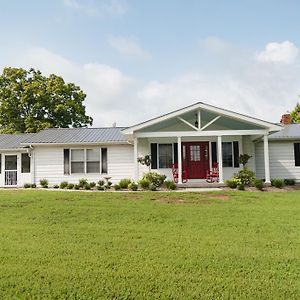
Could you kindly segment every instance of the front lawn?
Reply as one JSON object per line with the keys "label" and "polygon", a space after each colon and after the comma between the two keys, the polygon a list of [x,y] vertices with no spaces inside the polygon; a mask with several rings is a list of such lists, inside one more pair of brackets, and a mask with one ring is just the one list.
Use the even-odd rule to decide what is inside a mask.
{"label": "front lawn", "polygon": [[300,299],[300,191],[276,193],[256,192],[176,193],[145,192],[139,193],[101,193],[1,190],[0,195],[0,299],[102,299],[222,299]]}

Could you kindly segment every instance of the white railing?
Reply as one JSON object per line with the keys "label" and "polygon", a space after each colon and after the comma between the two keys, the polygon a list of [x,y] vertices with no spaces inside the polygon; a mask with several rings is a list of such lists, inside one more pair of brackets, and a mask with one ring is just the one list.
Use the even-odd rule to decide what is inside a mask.
{"label": "white railing", "polygon": [[16,186],[17,184],[17,170],[5,170],[5,185],[8,186]]}

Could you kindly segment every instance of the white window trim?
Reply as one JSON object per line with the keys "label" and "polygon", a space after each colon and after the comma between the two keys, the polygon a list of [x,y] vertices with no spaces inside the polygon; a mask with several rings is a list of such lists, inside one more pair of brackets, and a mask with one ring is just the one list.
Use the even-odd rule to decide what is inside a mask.
{"label": "white window trim", "polygon": [[[101,147],[97,148],[63,148],[65,149],[69,149],[69,157],[70,155],[69,164],[69,168],[70,174],[63,174],[66,176],[81,174],[90,174],[95,175],[104,174],[108,174],[106,173],[102,173],[102,159],[101,155],[102,148],[106,148],[107,150],[107,147]],[[87,150],[91,150],[89,149],[98,149],[99,151],[99,172],[93,173],[87,173]],[[84,172],[82,173],[72,173],[72,168],[71,164],[75,161],[72,161],[72,150],[83,150],[84,152],[84,162],[83,160],[84,166]],[[81,161],[76,161],[79,162],[83,162]]]}

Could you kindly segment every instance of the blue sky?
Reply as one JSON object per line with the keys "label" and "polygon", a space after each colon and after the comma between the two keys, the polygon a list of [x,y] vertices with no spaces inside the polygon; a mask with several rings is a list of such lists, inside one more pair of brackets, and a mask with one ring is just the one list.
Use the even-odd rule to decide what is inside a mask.
{"label": "blue sky", "polygon": [[31,0],[23,1],[13,0],[7,1],[1,0],[0,5],[1,42],[0,55],[0,67],[9,66],[33,67],[39,69],[46,74],[55,73],[81,86],[88,96],[86,103],[88,113],[93,116],[95,126],[110,125],[115,121],[120,125],[128,125],[198,101],[202,101],[273,121],[278,121],[281,114],[292,108],[297,102],[300,89],[300,73],[298,52],[300,25],[299,17],[300,5],[299,1],[178,1],[82,0]]}

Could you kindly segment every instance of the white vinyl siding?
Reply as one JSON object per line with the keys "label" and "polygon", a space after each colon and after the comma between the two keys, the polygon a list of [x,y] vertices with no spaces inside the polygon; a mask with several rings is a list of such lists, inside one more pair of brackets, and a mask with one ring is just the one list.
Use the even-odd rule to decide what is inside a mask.
{"label": "white vinyl siding", "polygon": [[[293,178],[300,182],[300,167],[295,166],[294,149],[294,141],[288,142],[269,142],[270,169],[270,174],[272,179],[281,178],[281,179],[288,178]],[[265,177],[264,166],[264,159],[263,142],[256,144],[255,150],[256,150],[255,156],[256,160],[256,171],[257,177],[262,179]]]}
{"label": "white vinyl siding", "polygon": [[[90,181],[97,181],[103,178],[103,176],[110,176],[113,183],[117,182],[123,178],[133,178],[134,169],[133,158],[133,146],[129,145],[107,145],[109,146],[89,147],[85,147],[88,149],[99,149],[103,147],[107,148],[107,162],[108,174],[93,173],[64,175],[64,157],[63,152],[66,147],[50,146],[40,146],[35,147],[35,182],[38,183],[40,179],[46,178],[49,182],[49,186],[53,186],[54,184],[58,184],[63,181],[67,181],[71,183],[77,183],[79,179],[84,178]],[[82,146],[77,148],[82,150]]]}

